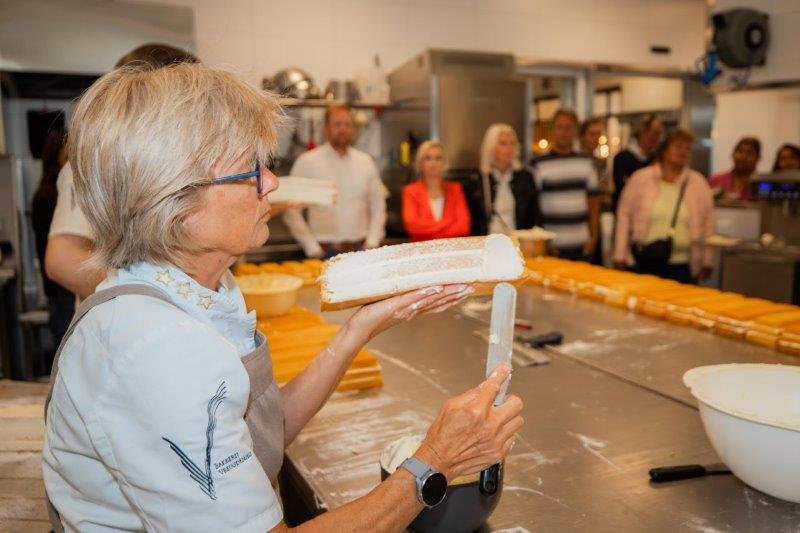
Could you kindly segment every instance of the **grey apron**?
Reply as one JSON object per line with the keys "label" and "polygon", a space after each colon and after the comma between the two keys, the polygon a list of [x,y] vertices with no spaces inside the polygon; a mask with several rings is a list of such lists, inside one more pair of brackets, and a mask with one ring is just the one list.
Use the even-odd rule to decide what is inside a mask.
{"label": "grey apron", "polygon": [[[278,387],[273,376],[272,364],[266,338],[259,330],[255,332],[255,350],[245,355],[241,360],[247,372],[250,383],[250,393],[245,417],[253,442],[253,451],[272,484],[276,486],[278,474],[282,465],[284,453],[284,415]],[[50,378],[50,389],[45,404],[45,423],[47,416],[47,411],[52,395],[52,388],[58,374],[58,364],[63,347],[71,336],[80,320],[94,307],[120,296],[129,295],[141,295],[155,298],[170,304],[180,309],[165,293],[151,286],[143,284],[127,284],[99,291],[83,301],[77,310],[66,333],[62,339],[55,357]],[[50,521],[55,533],[64,532],[60,517],[48,498],[47,505]]]}

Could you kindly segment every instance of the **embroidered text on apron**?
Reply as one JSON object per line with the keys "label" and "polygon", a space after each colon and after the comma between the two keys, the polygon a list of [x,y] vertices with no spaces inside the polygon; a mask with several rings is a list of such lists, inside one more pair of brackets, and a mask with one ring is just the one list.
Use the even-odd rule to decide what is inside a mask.
{"label": "embroidered text on apron", "polygon": [[[255,341],[256,349],[240,358],[248,374],[250,385],[250,393],[245,418],[253,441],[253,451],[274,487],[282,464],[284,452],[284,415],[278,387],[274,379],[268,345],[265,336],[256,330]],[[55,357],[50,378],[50,389],[45,404],[45,424],[47,417],[47,411],[52,395],[52,388],[58,374],[58,364],[62,350],[80,320],[94,307],[120,296],[129,295],[139,295],[152,297],[170,304],[180,309],[165,293],[151,286],[143,284],[126,284],[102,290],[92,295],[82,302],[75,314],[67,331],[62,339]],[[58,512],[47,498],[47,505],[50,521],[55,533],[60,533],[64,531]]]}

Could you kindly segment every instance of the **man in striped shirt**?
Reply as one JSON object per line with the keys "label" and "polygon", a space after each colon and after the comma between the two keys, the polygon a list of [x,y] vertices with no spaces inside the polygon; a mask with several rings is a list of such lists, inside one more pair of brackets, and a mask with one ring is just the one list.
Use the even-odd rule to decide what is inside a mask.
{"label": "man in striped shirt", "polygon": [[533,176],[539,193],[540,207],[544,228],[556,234],[554,243],[560,257],[578,260],[590,260],[598,243],[600,211],[598,177],[591,157],[573,150],[578,131],[578,119],[573,110],[561,109],[554,114],[554,129],[552,151],[532,159]]}

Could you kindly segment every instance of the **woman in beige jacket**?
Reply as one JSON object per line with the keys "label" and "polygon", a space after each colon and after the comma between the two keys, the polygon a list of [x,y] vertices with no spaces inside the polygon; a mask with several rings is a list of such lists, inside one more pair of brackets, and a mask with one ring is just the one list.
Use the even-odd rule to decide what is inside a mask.
{"label": "woman in beige jacket", "polygon": [[[618,269],[636,265],[636,270],[687,283],[706,278],[712,273],[712,251],[702,245],[702,240],[714,232],[714,211],[712,194],[704,176],[688,167],[693,137],[687,130],[677,129],[669,133],[659,150],[654,163],[634,173],[623,190],[617,214],[614,260]],[[673,248],[668,264],[660,268],[649,268],[635,264],[631,252],[631,243],[648,243],[665,238],[672,232]],[[684,181],[686,184],[674,231],[670,232],[670,225]]]}

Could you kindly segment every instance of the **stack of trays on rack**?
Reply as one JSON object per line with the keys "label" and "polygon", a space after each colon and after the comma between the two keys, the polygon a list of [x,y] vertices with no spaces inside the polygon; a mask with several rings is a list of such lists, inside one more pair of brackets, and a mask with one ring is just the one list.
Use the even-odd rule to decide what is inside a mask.
{"label": "stack of trays on rack", "polygon": [[[296,305],[286,315],[258,321],[257,327],[267,338],[270,348],[275,378],[279,385],[285,384],[305,369],[322,350],[339,330],[339,326],[326,323],[319,314],[313,313]],[[341,392],[351,390],[383,386],[380,364],[374,355],[367,350],[361,350],[356,356],[345,374],[337,390]]]}
{"label": "stack of trays on rack", "polygon": [[684,284],[651,276],[612,270],[584,263],[546,257],[526,260],[529,282],[605,302],[610,305],[626,308],[654,318],[664,319],[673,323],[711,330],[720,335],[739,339],[800,356],[800,307],[756,298],[749,298],[730,292]]}
{"label": "stack of trays on rack", "polygon": [[301,278],[305,286],[310,286],[316,284],[322,268],[322,260],[312,258],[301,261],[268,262],[259,264],[251,263],[239,263],[234,269],[234,274],[238,276],[262,273],[281,273],[295,276]]}

